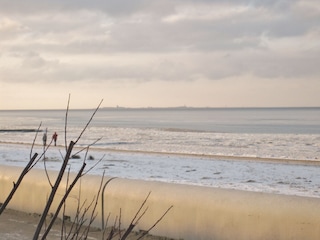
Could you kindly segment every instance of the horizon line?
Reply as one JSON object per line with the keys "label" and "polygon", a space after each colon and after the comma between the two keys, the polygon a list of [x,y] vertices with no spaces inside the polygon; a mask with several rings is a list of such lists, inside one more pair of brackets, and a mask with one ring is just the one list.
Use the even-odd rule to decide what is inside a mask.
{"label": "horizon line", "polygon": [[[103,110],[171,110],[169,109],[173,110],[194,109],[245,109],[285,109],[312,108],[320,108],[320,106],[278,106],[274,107],[270,106],[258,107],[258,106],[230,107],[224,106],[226,107],[202,107],[184,106],[162,107],[151,107],[153,106],[145,107],[126,107],[118,106],[112,107],[108,106],[106,107],[101,107],[98,109]],[[0,109],[0,111],[48,111],[52,110],[53,111],[65,110],[67,109],[61,108],[53,108],[47,109],[39,108],[37,109]],[[97,109],[95,108],[72,108],[74,109],[69,109],[70,111],[75,110],[88,110]]]}

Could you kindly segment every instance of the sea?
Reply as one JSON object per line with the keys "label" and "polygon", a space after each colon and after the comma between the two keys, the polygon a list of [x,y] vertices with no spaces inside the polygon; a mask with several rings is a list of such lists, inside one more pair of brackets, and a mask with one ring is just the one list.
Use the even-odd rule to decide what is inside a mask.
{"label": "sea", "polygon": [[63,145],[67,142],[74,141],[81,135],[78,145],[82,146],[91,145],[91,148],[114,150],[150,152],[176,154],[237,157],[246,158],[267,158],[301,160],[309,160],[316,161],[320,159],[320,107],[298,108],[191,108],[187,107],[167,108],[100,108],[95,113],[95,109],[75,110],[0,110],[0,143],[19,143],[26,144],[30,143],[42,144],[42,133],[47,130],[50,139],[55,131],[58,135],[57,144]]}
{"label": "sea", "polygon": [[191,108],[187,107],[169,108],[135,108],[109,108],[78,110],[0,110],[0,172],[2,165],[17,167],[25,167],[32,152],[41,154],[43,150],[42,136],[47,131],[49,143],[54,132],[58,133],[57,146],[52,146],[45,154],[46,161],[40,156],[35,168],[59,171],[65,152],[65,146],[71,141],[78,141],[73,153],[81,158],[70,158],[69,165],[71,172],[77,172],[86,158],[84,152],[77,152],[90,145],[89,155],[95,160],[86,162],[90,174],[101,175],[105,172],[107,176],[123,178],[220,188],[262,192],[320,198],[320,108]]}

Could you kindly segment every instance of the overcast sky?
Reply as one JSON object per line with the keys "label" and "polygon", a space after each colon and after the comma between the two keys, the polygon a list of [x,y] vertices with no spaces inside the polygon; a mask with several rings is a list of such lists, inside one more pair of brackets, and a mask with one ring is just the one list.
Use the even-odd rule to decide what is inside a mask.
{"label": "overcast sky", "polygon": [[95,108],[101,99],[105,99],[102,106],[149,107],[190,106],[197,107],[265,107],[288,106],[320,106],[320,0],[107,0],[0,0],[0,109],[65,109],[69,93],[71,94],[71,108]]}

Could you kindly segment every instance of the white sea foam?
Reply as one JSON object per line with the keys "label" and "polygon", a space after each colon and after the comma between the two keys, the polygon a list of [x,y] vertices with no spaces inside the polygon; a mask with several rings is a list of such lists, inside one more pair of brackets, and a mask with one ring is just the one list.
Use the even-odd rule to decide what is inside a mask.
{"label": "white sea foam", "polygon": [[[320,165],[302,165],[279,163],[257,162],[246,160],[226,160],[217,158],[215,159],[197,156],[182,156],[169,154],[151,154],[132,152],[123,152],[97,151],[93,150],[88,153],[95,160],[87,160],[87,169],[93,166],[101,159],[103,160],[88,173],[102,175],[103,171],[109,176],[133,179],[138,179],[205,186],[273,193],[314,197],[320,197]],[[30,146],[21,145],[1,144],[0,149],[1,153],[0,158],[0,164],[5,165],[24,167],[28,162],[30,154]],[[40,160],[36,166],[38,168],[44,168],[44,163],[47,169],[54,170],[58,170],[62,162],[62,158],[59,151],[64,152],[64,148],[60,147],[52,147],[46,154],[46,161]],[[80,153],[81,159],[70,159],[69,165],[72,171],[74,172],[80,169],[84,157],[84,153]],[[42,152],[41,147],[34,147],[33,152]]]}

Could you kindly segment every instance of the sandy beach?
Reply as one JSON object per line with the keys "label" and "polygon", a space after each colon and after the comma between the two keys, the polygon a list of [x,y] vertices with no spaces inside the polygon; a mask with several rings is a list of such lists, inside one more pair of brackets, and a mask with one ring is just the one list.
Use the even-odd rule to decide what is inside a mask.
{"label": "sandy beach", "polygon": [[[104,197],[98,205],[97,212],[97,218],[94,223],[95,228],[99,228],[104,225],[103,215],[98,212],[111,213],[110,223],[117,222],[116,218],[121,208],[121,228],[127,228],[132,220],[148,192],[152,192],[145,208],[149,212],[140,219],[136,229],[137,231],[149,229],[155,223],[168,207],[173,206],[172,210],[152,231],[153,235],[170,237],[172,239],[184,239],[188,240],[201,239],[224,239],[237,240],[258,239],[262,240],[277,239],[307,239],[318,240],[320,233],[319,229],[320,203],[319,198],[304,197],[215,188],[156,182],[152,181],[134,180],[117,178],[111,181],[104,192]],[[30,214],[8,210],[4,215],[0,216],[0,225],[5,230],[0,229],[3,239],[31,239],[40,216],[32,213],[40,213],[47,198],[50,187],[46,182],[46,177],[41,169],[34,169],[25,180],[10,203],[9,208],[30,213]],[[81,184],[81,199],[91,199],[97,191],[100,180],[100,176],[86,175]],[[12,183],[21,169],[7,166],[2,168],[0,184],[6,194],[12,187]],[[80,189],[74,189],[67,204],[66,215],[73,219],[78,205],[77,197]],[[61,226],[58,220],[48,239],[59,239]],[[90,239],[101,239],[102,232],[97,229],[91,229]],[[63,182],[62,187],[58,189],[57,196],[61,196],[65,191]],[[160,237],[149,236],[144,239],[169,239]],[[127,239],[137,239],[138,235],[134,233]],[[49,175],[55,174],[52,170]]]}
{"label": "sandy beach", "polygon": [[[0,240],[29,240],[33,237],[35,230],[40,218],[38,214],[27,213],[14,210],[10,209],[6,209],[0,217]],[[62,220],[58,219],[48,237],[49,240],[61,240],[61,221]],[[93,228],[89,231],[88,239],[93,240],[102,240],[103,233],[100,229]],[[168,240],[173,238],[162,237],[158,236],[147,235],[142,239],[149,240]],[[140,236],[138,232],[134,232],[126,239],[131,240],[137,239]],[[70,221],[66,226],[70,226]],[[114,239],[119,239],[119,237],[115,237]]]}

